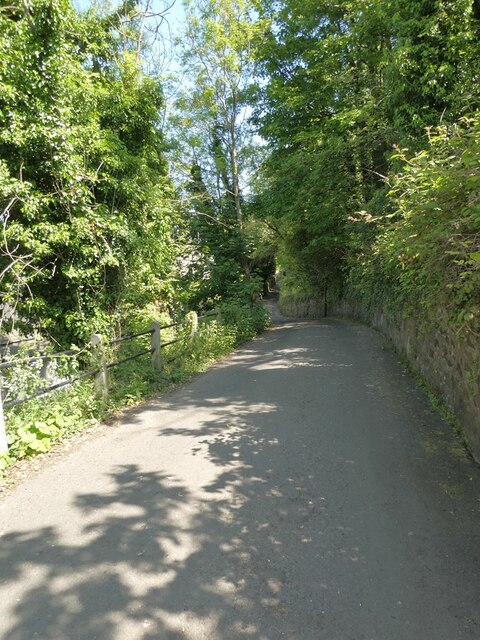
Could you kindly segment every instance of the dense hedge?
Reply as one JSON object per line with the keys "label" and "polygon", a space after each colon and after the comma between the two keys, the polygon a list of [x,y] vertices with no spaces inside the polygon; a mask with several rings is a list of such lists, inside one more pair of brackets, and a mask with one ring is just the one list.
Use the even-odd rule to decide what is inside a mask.
{"label": "dense hedge", "polygon": [[421,314],[426,322],[431,322],[442,316],[461,331],[480,332],[480,113],[465,119],[454,125],[442,126],[430,131],[428,148],[410,157],[406,151],[399,152],[397,157],[404,165],[392,181],[390,195],[392,212],[384,216],[373,217],[357,216],[352,233],[357,233],[354,227],[369,225],[375,227],[374,241],[368,244],[353,258],[349,278],[350,287],[372,306],[383,307],[409,314]]}

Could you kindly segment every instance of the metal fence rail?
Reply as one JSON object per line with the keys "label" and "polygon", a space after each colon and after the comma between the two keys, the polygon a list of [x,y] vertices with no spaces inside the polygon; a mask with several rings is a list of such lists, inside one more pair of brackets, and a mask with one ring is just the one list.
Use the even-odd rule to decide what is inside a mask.
{"label": "metal fence rail", "polygon": [[113,345],[129,341],[135,338],[153,334],[154,330],[155,329],[149,329],[151,330],[144,331],[129,335],[124,336],[114,339],[109,342],[109,345],[113,346]]}
{"label": "metal fence rail", "polygon": [[80,355],[85,352],[88,348],[81,349],[72,349],[59,352],[48,353],[48,352],[43,353],[39,353],[35,355],[24,358],[15,358],[11,360],[7,360],[0,363],[0,370],[5,369],[11,368],[20,364],[41,360],[50,360],[76,355],[76,356]]}
{"label": "metal fence rail", "polygon": [[[106,341],[102,335],[94,333],[89,344],[82,349],[73,349],[52,353],[41,353],[23,358],[15,358],[5,361],[0,361],[0,383],[2,369],[7,369],[34,361],[79,355],[89,350],[96,362],[95,368],[82,372],[77,375],[36,390],[27,396],[6,402],[3,402],[0,386],[0,453],[8,452],[3,410],[14,407],[59,389],[70,386],[79,381],[88,378],[95,377],[96,394],[106,400],[108,396],[108,371],[120,365],[144,356],[148,354],[152,356],[152,365],[157,370],[161,370],[163,363],[168,365],[183,354],[179,353],[168,359],[163,358],[162,350],[170,346],[191,340],[199,330],[199,322],[220,316],[217,311],[211,311],[199,317],[196,312],[190,312],[179,321],[164,325],[154,321],[150,329]],[[111,362],[107,362],[107,352],[105,345],[112,347],[146,336],[150,336],[151,342],[150,348]],[[162,343],[161,331],[177,328],[183,326],[187,329],[184,334]],[[0,348],[14,344],[34,342],[32,337],[9,342],[0,343]]]}
{"label": "metal fence rail", "polygon": [[8,402],[3,403],[3,408],[6,409],[19,405],[46,394],[54,390],[67,386],[69,386],[80,380],[90,377],[98,373],[100,369],[98,369],[85,372],[67,380],[39,389],[27,397]]}
{"label": "metal fence rail", "polygon": [[153,353],[153,349],[151,348],[150,348],[130,356],[118,360],[106,365],[107,370],[108,369],[113,368],[120,365],[124,363],[138,358],[144,355]]}
{"label": "metal fence rail", "polygon": [[35,342],[35,338],[30,338],[26,337],[28,338],[24,338],[12,341],[8,341],[0,342],[0,348],[3,348],[22,343],[29,342]]}
{"label": "metal fence rail", "polygon": [[[9,356],[17,354],[20,347],[17,345],[26,344],[33,344],[32,349],[35,347],[39,349],[44,348],[49,345],[47,342],[42,340],[38,340],[34,338],[26,338],[10,341],[5,341],[0,343],[0,363],[7,361]],[[9,353],[10,347],[13,347],[14,353]]]}

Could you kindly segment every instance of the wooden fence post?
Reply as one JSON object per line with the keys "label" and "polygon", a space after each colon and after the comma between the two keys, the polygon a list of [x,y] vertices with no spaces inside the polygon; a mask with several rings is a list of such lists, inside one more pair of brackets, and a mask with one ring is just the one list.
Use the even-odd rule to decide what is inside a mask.
{"label": "wooden fence post", "polygon": [[162,363],[161,352],[161,334],[160,323],[155,321],[151,324],[152,332],[151,342],[152,356],[152,364],[155,370],[161,370]]}
{"label": "wooden fence post", "polygon": [[3,407],[3,401],[1,391],[1,385],[0,388],[0,454],[4,453],[8,453],[8,445],[6,432],[5,425]]}
{"label": "wooden fence post", "polygon": [[198,331],[198,314],[194,311],[192,311],[187,314],[187,318],[186,318],[190,324],[190,339],[192,340]]}
{"label": "wooden fence post", "polygon": [[93,334],[91,338],[91,343],[96,352],[96,367],[98,367],[99,371],[95,378],[95,384],[97,396],[106,402],[108,398],[108,373],[105,353],[104,344],[104,337],[100,334]]}

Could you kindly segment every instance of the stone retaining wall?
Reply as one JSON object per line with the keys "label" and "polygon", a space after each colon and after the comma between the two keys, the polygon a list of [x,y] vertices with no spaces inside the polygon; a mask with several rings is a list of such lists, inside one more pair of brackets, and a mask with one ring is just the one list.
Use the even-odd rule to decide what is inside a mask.
{"label": "stone retaining wall", "polygon": [[309,319],[316,319],[324,316],[324,308],[325,306],[323,301],[307,298],[288,297],[280,296],[278,307],[281,314],[286,317]]}

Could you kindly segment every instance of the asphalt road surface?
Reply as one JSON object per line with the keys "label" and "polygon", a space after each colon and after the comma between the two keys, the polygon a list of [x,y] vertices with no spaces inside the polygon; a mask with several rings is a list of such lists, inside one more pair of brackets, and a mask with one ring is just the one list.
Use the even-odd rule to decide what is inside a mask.
{"label": "asphalt road surface", "polygon": [[359,324],[333,319],[319,322],[280,324],[180,389],[127,413],[121,425],[92,439],[21,484],[0,506],[0,638],[7,640],[447,640],[480,639],[480,473],[442,421],[375,332]]}

